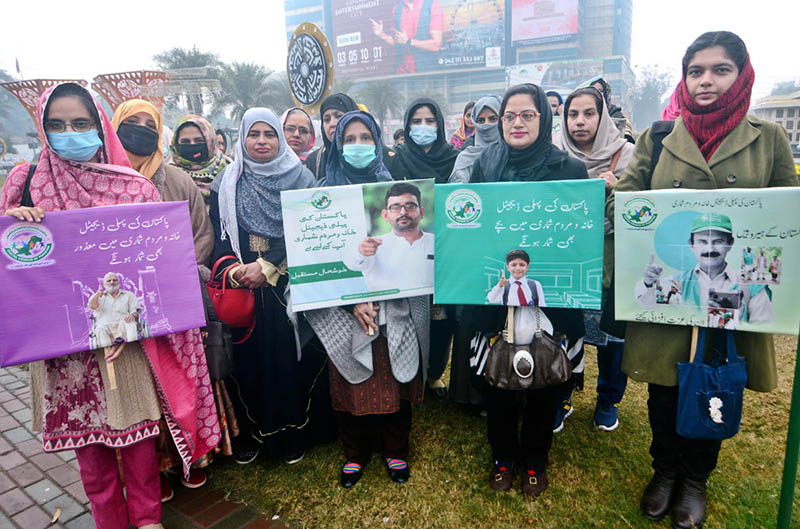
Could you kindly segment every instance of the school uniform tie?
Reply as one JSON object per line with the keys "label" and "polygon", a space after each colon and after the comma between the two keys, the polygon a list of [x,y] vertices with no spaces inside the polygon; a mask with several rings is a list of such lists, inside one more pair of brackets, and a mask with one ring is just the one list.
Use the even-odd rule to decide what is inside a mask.
{"label": "school uniform tie", "polygon": [[526,298],[520,281],[519,280],[515,281],[515,282],[518,287],[518,291],[519,305],[522,306],[528,306],[528,302]]}

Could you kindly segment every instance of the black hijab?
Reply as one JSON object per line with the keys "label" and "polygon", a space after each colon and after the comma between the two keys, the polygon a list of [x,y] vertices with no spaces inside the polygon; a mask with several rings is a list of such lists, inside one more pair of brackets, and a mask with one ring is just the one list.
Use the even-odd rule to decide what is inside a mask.
{"label": "black hijab", "polygon": [[[336,109],[345,113],[359,110],[357,105],[351,97],[343,93],[337,93],[329,96],[323,101],[320,107],[320,120],[327,110]],[[324,145],[326,149],[330,149],[331,142],[323,130],[322,134]]]}
{"label": "black hijab", "polygon": [[[327,150],[330,149],[331,142],[326,136],[323,122],[322,131],[323,147],[311,153],[306,159],[304,163],[307,168],[314,174],[318,185],[323,185],[326,180]],[[329,96],[323,101],[320,107],[320,120],[326,110],[332,109],[336,109],[345,113],[358,110],[358,106],[351,97],[343,93],[337,93]]]}
{"label": "black hijab", "polygon": [[[383,163],[383,151],[384,147],[381,137],[381,131],[371,114],[359,110],[347,113],[341,118],[337,124],[330,147],[327,152],[326,177],[324,185],[329,186],[370,183],[380,181],[392,181],[391,175]],[[369,130],[375,144],[376,157],[366,168],[356,168],[345,161],[343,153],[344,143],[343,144],[344,131],[348,124],[355,120],[362,122]]]}
{"label": "black hijab", "polygon": [[[405,143],[396,147],[394,161],[390,169],[395,180],[435,178],[435,183],[447,183],[459,152],[446,141],[443,115],[439,107],[433,100],[426,98],[421,98],[412,102],[405,114],[404,123]],[[410,135],[411,119],[417,109],[423,106],[427,106],[436,118],[437,128],[437,137],[428,152],[414,142]]]}
{"label": "black hijab", "polygon": [[[487,146],[478,162],[480,170],[477,174],[473,172],[473,182],[477,176],[482,182],[505,181],[532,181],[542,179],[540,175],[547,171],[544,167],[555,165],[568,158],[567,154],[552,145],[552,112],[545,91],[533,84],[527,83],[512,87],[506,92],[501,105],[498,126],[500,130],[500,140]],[[540,116],[538,137],[533,144],[523,149],[512,148],[506,143],[503,133],[503,115],[510,97],[521,94],[530,95]]]}

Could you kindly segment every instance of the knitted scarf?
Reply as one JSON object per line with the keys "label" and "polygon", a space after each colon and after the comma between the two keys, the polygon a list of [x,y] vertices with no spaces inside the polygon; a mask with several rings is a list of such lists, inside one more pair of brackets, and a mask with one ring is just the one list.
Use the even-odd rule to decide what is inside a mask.
{"label": "knitted scarf", "polygon": [[679,102],[681,115],[688,131],[697,144],[707,162],[725,138],[742,120],[746,115],[749,107],[754,79],[754,72],[748,54],[745,63],[736,80],[730,88],[709,105],[700,105],[691,97],[686,86],[685,76],[679,87]]}

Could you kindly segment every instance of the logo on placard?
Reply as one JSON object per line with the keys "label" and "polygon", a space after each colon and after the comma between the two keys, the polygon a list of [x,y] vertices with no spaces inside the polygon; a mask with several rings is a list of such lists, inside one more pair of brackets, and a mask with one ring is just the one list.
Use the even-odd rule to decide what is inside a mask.
{"label": "logo on placard", "polygon": [[29,224],[21,225],[14,225],[5,230],[0,241],[3,252],[14,263],[6,267],[10,269],[29,267],[48,266],[56,262],[45,258],[53,251],[53,236],[44,226]]}
{"label": "logo on placard", "polygon": [[637,228],[645,227],[653,223],[657,217],[657,210],[654,202],[646,197],[638,196],[632,198],[625,202],[622,214],[623,220],[630,225]]}
{"label": "logo on placard", "polygon": [[470,190],[462,189],[451,193],[446,200],[445,207],[448,218],[456,224],[452,224],[448,227],[478,227],[481,225],[474,222],[482,215],[482,208],[480,196],[475,192]]}
{"label": "logo on placard", "polygon": [[324,191],[318,191],[313,194],[310,202],[313,207],[320,210],[323,210],[327,208],[331,205],[332,201],[328,193]]}

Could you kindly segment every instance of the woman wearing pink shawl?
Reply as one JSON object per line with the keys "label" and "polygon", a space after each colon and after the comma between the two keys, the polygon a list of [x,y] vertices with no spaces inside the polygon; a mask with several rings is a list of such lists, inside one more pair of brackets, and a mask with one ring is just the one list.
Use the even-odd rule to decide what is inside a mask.
{"label": "woman wearing pink shawl", "polygon": [[681,111],[678,96],[680,86],[680,82],[671,95],[669,101],[668,105],[662,110],[661,119],[664,120],[673,121],[681,115]]}
{"label": "woman wearing pink shawl", "polygon": [[280,119],[288,145],[303,162],[312,151],[314,147],[316,139],[314,125],[310,116],[306,111],[298,107],[290,109],[283,113]]}
{"label": "woman wearing pink shawl", "polygon": [[[76,450],[81,476],[98,529],[123,529],[130,524],[137,527],[160,528],[161,508],[156,444],[159,433],[158,419],[163,416],[181,455],[186,476],[191,463],[209,451],[219,440],[219,427],[199,330],[192,330],[114,347],[82,352],[30,364],[31,401],[34,430],[41,431],[44,451]],[[107,116],[85,88],[71,82],[48,89],[40,98],[37,115],[43,147],[39,162],[29,179],[30,163],[12,170],[0,196],[0,210],[21,220],[41,222],[46,212],[129,203],[159,202],[160,198],[154,184],[131,168],[128,158]],[[108,366],[113,360],[118,388],[112,390],[108,386]],[[120,450],[125,481],[125,497],[114,449]]]}

